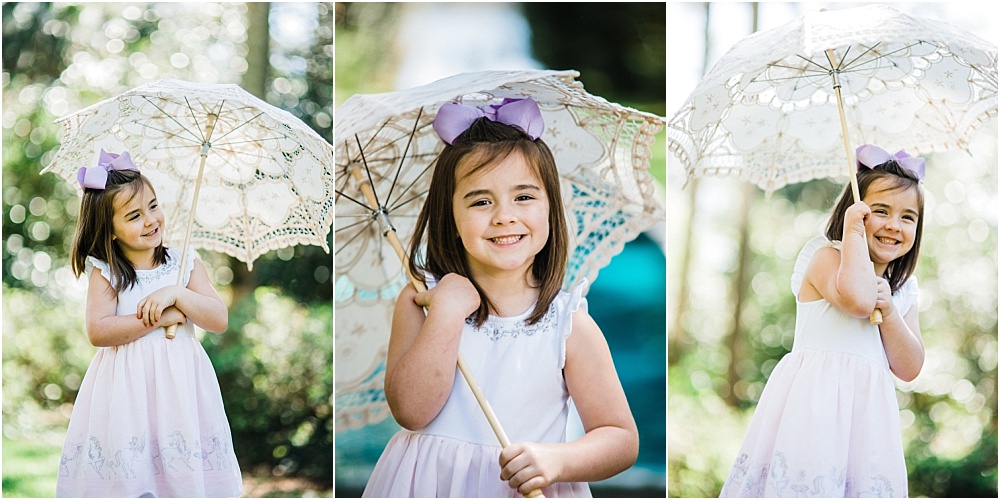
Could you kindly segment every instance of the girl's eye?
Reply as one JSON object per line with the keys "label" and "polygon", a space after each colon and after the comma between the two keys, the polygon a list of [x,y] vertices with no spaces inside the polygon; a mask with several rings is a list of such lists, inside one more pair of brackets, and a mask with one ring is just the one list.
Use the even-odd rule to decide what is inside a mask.
{"label": "girl's eye", "polygon": [[517,197],[514,199],[517,201],[529,201],[535,199],[533,196],[529,195],[521,195]]}
{"label": "girl's eye", "polygon": [[156,210],[158,208],[158,204],[153,204],[150,206],[150,210]]}
{"label": "girl's eye", "polygon": [[136,214],[132,214],[134,215],[129,216],[127,220],[129,221],[133,221],[138,219],[140,215]]}
{"label": "girl's eye", "polygon": [[487,200],[479,200],[472,203],[471,206],[475,207],[478,206],[485,206],[491,203]]}

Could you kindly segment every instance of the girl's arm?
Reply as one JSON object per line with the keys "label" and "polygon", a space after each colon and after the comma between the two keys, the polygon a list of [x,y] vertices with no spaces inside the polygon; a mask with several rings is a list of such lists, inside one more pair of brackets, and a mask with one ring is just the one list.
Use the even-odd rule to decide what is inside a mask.
{"label": "girl's arm", "polygon": [[925,355],[919,323],[918,309],[917,304],[913,304],[904,316],[894,309],[888,282],[880,278],[879,285],[879,298],[877,306],[883,313],[883,322],[879,327],[883,344],[891,371],[899,378],[904,381],[909,382],[916,378],[921,370]]}
{"label": "girl's arm", "polygon": [[[418,293],[411,284],[404,288],[397,299],[392,321],[391,334],[388,348],[384,386],[387,402],[395,420],[404,428],[414,430],[425,427],[437,416],[449,396],[454,380],[462,329],[466,318],[479,307],[479,296],[469,279],[449,273],[431,291]],[[422,306],[428,306],[426,317]]]}
{"label": "girl's arm", "polygon": [[877,279],[869,256],[864,223],[865,218],[870,214],[870,209],[861,201],[848,208],[845,218],[844,232],[840,251],[831,247],[825,247],[817,250],[807,269],[803,289],[798,297],[805,302],[824,299],[840,310],[853,317],[862,318],[869,317],[876,307],[877,295]]}
{"label": "girl's arm", "polygon": [[108,347],[126,344],[144,336],[156,328],[173,324],[184,324],[187,318],[175,307],[167,307],[160,316],[159,320],[151,325],[144,324],[142,320],[132,315],[116,316],[117,306],[117,295],[108,280],[101,275],[100,269],[94,269],[89,278],[86,315],[86,324],[89,341],[96,347]]}
{"label": "girl's arm", "polygon": [[160,322],[160,316],[167,307],[175,306],[195,324],[206,331],[223,333],[228,327],[228,308],[212,284],[205,267],[199,259],[195,259],[194,268],[186,288],[176,285],[164,287],[150,294],[138,303],[136,316],[147,326]]}
{"label": "girl's arm", "polygon": [[598,481],[614,476],[634,464],[638,453],[638,431],[616,371],[607,343],[599,327],[584,309],[580,309],[574,314],[572,332],[567,341],[564,374],[568,389],[580,416],[586,434],[579,439],[566,443],[549,444],[531,443],[515,443],[503,450],[500,457],[501,477],[522,494],[544,487],[556,482]]}

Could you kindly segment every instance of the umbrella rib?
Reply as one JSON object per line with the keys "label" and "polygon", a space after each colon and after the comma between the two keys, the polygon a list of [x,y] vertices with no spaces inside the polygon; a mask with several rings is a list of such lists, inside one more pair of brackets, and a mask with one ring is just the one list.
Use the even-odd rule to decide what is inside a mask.
{"label": "umbrella rib", "polygon": [[406,145],[400,159],[397,169],[386,198],[387,205],[391,203],[391,196],[396,185],[408,152],[419,124],[420,119],[423,111],[423,106],[419,110],[411,132],[408,137]]}
{"label": "umbrella rib", "polygon": [[[352,228],[364,223],[370,222],[370,215],[360,214],[356,214],[352,217],[364,217],[364,219],[358,221],[350,224],[346,226],[336,228],[334,232],[338,232]],[[340,215],[339,217],[344,217],[346,216]]]}
{"label": "umbrella rib", "polygon": [[[406,187],[400,194],[399,198],[402,198],[404,194],[406,194],[421,177],[437,162],[434,160],[429,163],[413,180],[413,182]],[[390,212],[406,203],[407,202],[396,205],[393,209],[389,210]],[[414,196],[418,199],[422,194]],[[406,202],[412,201],[412,198]]]}
{"label": "umbrella rib", "polygon": [[356,140],[359,147],[359,152],[361,156],[362,161],[366,171],[369,183],[371,187],[372,194],[375,199],[376,208],[383,208],[379,200],[372,177],[371,172],[367,163],[363,149],[361,149],[361,145],[360,140],[357,134],[355,135]]}
{"label": "umbrella rib", "polygon": [[223,134],[219,139],[223,139],[227,136],[238,130],[244,126],[255,120],[259,117],[265,113],[262,111],[247,120]]}
{"label": "umbrella rib", "polygon": [[[351,243],[359,237],[364,234],[364,231],[359,231],[353,235],[348,241],[342,244],[339,248],[335,250],[335,255],[339,254],[342,250],[349,247]],[[381,238],[378,239],[381,240]]]}
{"label": "umbrella rib", "polygon": [[[194,136],[196,141],[200,138],[199,134],[195,134],[187,127],[179,122],[176,118],[150,99],[147,95],[142,95],[141,97],[158,110],[166,117],[168,118],[180,127],[184,131],[189,133]],[[148,127],[148,124],[143,124]],[[162,132],[168,133],[167,132],[160,130]],[[197,118],[195,118],[196,122],[197,124]],[[184,101],[187,101],[186,97]]]}
{"label": "umbrella rib", "polygon": [[184,100],[187,107],[191,113],[192,118],[195,122],[198,128],[198,133],[200,137],[200,142],[203,143],[205,142],[205,137],[201,127],[197,112],[193,108],[189,100],[185,95]]}
{"label": "umbrella rib", "polygon": [[420,198],[429,192],[425,190],[425,191],[410,198],[405,201],[398,204],[387,211],[391,212],[394,211],[415,200]]}
{"label": "umbrella rib", "polygon": [[[832,69],[824,66],[809,58],[803,56],[799,54],[796,54],[796,58],[797,57],[805,61],[809,64],[817,66],[821,70],[825,73],[829,73]],[[803,68],[793,68],[796,69],[805,69]]]}
{"label": "umbrella rib", "polygon": [[336,194],[340,195],[349,200],[366,209],[366,210],[375,211],[366,203],[359,201],[339,190],[335,190]]}

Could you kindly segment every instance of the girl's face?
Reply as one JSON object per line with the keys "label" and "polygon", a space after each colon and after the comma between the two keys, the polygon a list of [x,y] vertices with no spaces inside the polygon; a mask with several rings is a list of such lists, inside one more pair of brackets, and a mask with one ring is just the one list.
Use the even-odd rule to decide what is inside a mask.
{"label": "girl's face", "polygon": [[913,247],[916,233],[919,210],[918,194],[916,188],[892,189],[892,183],[886,179],[875,179],[862,200],[870,207],[872,213],[866,222],[866,233],[870,257],[875,266],[876,273],[881,276],[890,262],[908,253]]}
{"label": "girl's face", "polygon": [[535,255],[544,248],[549,236],[549,205],[546,190],[540,178],[519,153],[515,152],[497,164],[485,167],[471,175],[467,174],[468,167],[460,164],[456,172],[457,181],[452,200],[452,208],[458,233],[466,252],[466,256],[474,278],[479,278],[487,275],[494,276],[511,272],[525,274],[533,263]]}
{"label": "girl's face", "polygon": [[123,190],[116,195],[113,222],[113,238],[118,244],[125,255],[134,266],[138,267],[151,262],[153,251],[162,243],[162,229],[164,222],[164,217],[153,192],[149,186],[143,183],[142,190],[130,199],[127,190]]}

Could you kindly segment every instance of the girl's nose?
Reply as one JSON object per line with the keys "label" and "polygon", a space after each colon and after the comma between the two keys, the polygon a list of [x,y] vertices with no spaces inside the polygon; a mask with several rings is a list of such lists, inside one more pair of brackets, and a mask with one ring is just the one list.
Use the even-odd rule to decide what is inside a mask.
{"label": "girl's nose", "polygon": [[514,223],[517,221],[517,217],[509,207],[502,207],[498,205],[496,212],[493,218],[493,225],[505,225]]}

